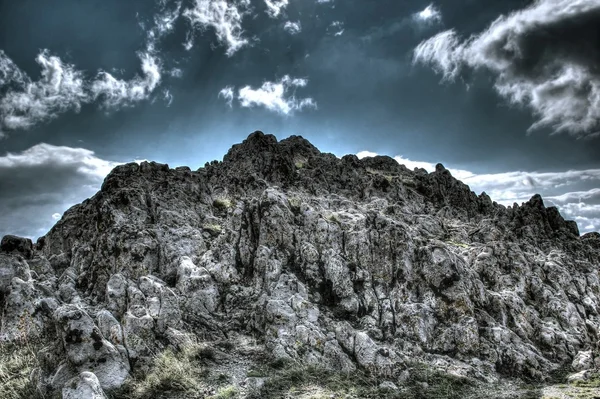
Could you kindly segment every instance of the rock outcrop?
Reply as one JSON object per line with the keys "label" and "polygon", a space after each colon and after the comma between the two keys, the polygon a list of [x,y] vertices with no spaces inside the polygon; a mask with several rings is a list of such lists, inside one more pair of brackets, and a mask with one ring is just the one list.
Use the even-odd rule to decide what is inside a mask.
{"label": "rock outcrop", "polygon": [[271,356],[347,371],[363,368],[395,379],[415,359],[446,372],[491,381],[507,375],[541,381],[564,366],[578,371],[599,365],[600,293],[600,234],[579,235],[576,223],[564,220],[555,207],[546,207],[538,194],[525,204],[506,207],[496,204],[484,193],[478,196],[440,164],[433,173],[408,169],[385,155],[360,160],[352,154],[340,159],[320,151],[297,135],[278,142],[274,136],[256,132],[228,152],[221,162],[213,162],[196,171],[150,162],[117,166],[106,178],[98,194],[69,209],[49,233],[35,242],[7,235],[2,241],[0,259],[1,340],[37,339],[48,344],[38,356],[43,367],[38,384],[49,392],[63,392],[64,397],[102,397],[122,385],[132,370],[147,370],[155,354],[190,338],[210,341],[255,336]]}

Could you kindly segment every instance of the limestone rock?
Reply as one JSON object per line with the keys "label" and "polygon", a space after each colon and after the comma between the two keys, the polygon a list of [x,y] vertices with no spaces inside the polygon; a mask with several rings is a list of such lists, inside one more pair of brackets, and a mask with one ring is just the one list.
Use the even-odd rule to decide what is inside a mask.
{"label": "limestone rock", "polygon": [[[408,379],[410,363],[423,363],[443,372],[493,383],[503,376],[542,380],[558,369],[589,370],[600,361],[600,235],[592,232],[580,237],[575,222],[565,221],[555,207],[547,207],[538,194],[523,204],[507,207],[494,203],[487,194],[476,195],[440,163],[432,173],[417,169],[413,172],[389,157],[359,158],[322,153],[298,135],[279,141],[273,136],[256,131],[226,154],[222,162],[214,161],[195,171],[152,162],[132,163],[114,167],[95,196],[66,211],[60,221],[34,245],[27,239],[7,235],[0,244],[0,339],[14,341],[25,337],[43,340],[46,346],[38,355],[41,366],[38,385],[50,386],[50,393],[97,395],[119,388],[133,371],[149,371],[155,355],[168,348],[181,348],[199,341],[226,342],[235,338],[267,352],[267,356],[351,372],[361,367],[381,376],[381,382]],[[247,378],[239,372],[236,381]]]}
{"label": "limestone rock", "polygon": [[62,390],[62,399],[80,399],[84,398],[89,399],[106,399],[106,396],[100,385],[98,378],[93,373],[85,371],[81,373],[66,383]]}

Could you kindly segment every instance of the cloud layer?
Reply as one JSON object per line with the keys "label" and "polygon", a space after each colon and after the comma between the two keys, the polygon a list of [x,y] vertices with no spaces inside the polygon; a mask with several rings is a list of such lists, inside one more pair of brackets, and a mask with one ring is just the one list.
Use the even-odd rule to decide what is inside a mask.
{"label": "cloud layer", "polygon": [[485,31],[462,40],[454,30],[445,31],[419,44],[414,51],[414,62],[429,65],[447,80],[455,80],[464,69],[486,70],[495,75],[495,90],[510,103],[529,107],[538,119],[529,130],[548,127],[555,132],[563,132],[582,137],[600,134],[600,26],[600,3],[596,0],[537,0],[529,7],[498,18]]}
{"label": "cloud layer", "polygon": [[0,157],[0,237],[6,234],[14,234],[35,238],[46,233],[67,208],[96,193],[104,178],[117,163],[101,159],[87,149],[51,145],[42,143],[34,146],[20,153],[9,153]]}
{"label": "cloud layer", "polygon": [[285,115],[290,115],[297,111],[307,108],[317,108],[316,102],[310,97],[300,99],[296,98],[294,93],[296,88],[306,86],[308,82],[307,79],[295,78],[285,75],[278,81],[273,82],[267,81],[262,84],[261,87],[255,89],[250,86],[245,86],[239,89],[236,95],[233,87],[227,86],[219,92],[219,96],[225,99],[228,105],[232,106],[233,100],[237,98],[240,106],[249,108],[258,106]]}

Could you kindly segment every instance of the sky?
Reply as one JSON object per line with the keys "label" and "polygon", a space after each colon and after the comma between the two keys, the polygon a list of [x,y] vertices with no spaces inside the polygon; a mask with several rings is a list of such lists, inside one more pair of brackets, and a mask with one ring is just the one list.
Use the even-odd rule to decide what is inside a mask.
{"label": "sky", "polygon": [[439,161],[479,194],[483,191],[505,206],[526,201],[535,193],[541,193],[547,205],[556,205],[565,218],[577,221],[581,233],[600,230],[600,2],[596,0],[401,0],[52,0],[0,0],[0,235],[13,234],[34,238],[44,235],[67,208],[93,195],[114,166],[128,161],[149,160],[195,169],[214,159],[220,160],[230,147],[258,129],[282,139],[293,134],[304,136],[322,151],[341,156],[351,153],[360,156],[389,155],[410,167],[423,167],[431,172]]}

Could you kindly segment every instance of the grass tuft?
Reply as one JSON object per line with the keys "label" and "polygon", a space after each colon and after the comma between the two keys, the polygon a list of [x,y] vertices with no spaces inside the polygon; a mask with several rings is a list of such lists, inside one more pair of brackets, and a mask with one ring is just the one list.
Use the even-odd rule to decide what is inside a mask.
{"label": "grass tuft", "polygon": [[234,398],[238,396],[238,389],[234,386],[229,386],[219,389],[219,391],[214,395],[209,397],[208,399],[229,399]]}
{"label": "grass tuft", "polygon": [[222,228],[220,225],[216,224],[206,224],[201,227],[206,231],[213,236],[217,236],[222,232]]}
{"label": "grass tuft", "polygon": [[231,208],[232,206],[232,201],[226,198],[218,198],[213,201],[213,206],[221,210],[225,210]]}
{"label": "grass tuft", "polygon": [[197,345],[190,345],[178,352],[168,349],[156,356],[149,372],[132,380],[118,393],[118,397],[139,398],[147,398],[156,397],[163,395],[167,392],[184,394],[186,398],[198,398],[205,397],[204,392],[206,388],[202,381],[205,371],[196,361],[198,354],[198,349]]}
{"label": "grass tuft", "polygon": [[37,391],[32,375],[39,366],[35,353],[37,349],[33,345],[27,344],[12,344],[2,343],[0,346],[0,397],[4,399],[16,399],[23,398],[34,399],[43,398],[44,396],[41,392]]}
{"label": "grass tuft", "polygon": [[410,378],[403,383],[399,383],[393,378],[388,379],[398,384],[399,390],[392,390],[379,387],[383,379],[365,371],[359,370],[349,373],[330,370],[311,365],[307,365],[290,362],[282,364],[272,364],[249,372],[247,376],[262,377],[266,378],[264,386],[256,392],[250,392],[248,398],[252,399],[299,398],[305,398],[390,399],[394,398],[413,399],[461,399],[469,396],[472,392],[474,386],[471,380],[432,370],[422,366],[410,368]]}

